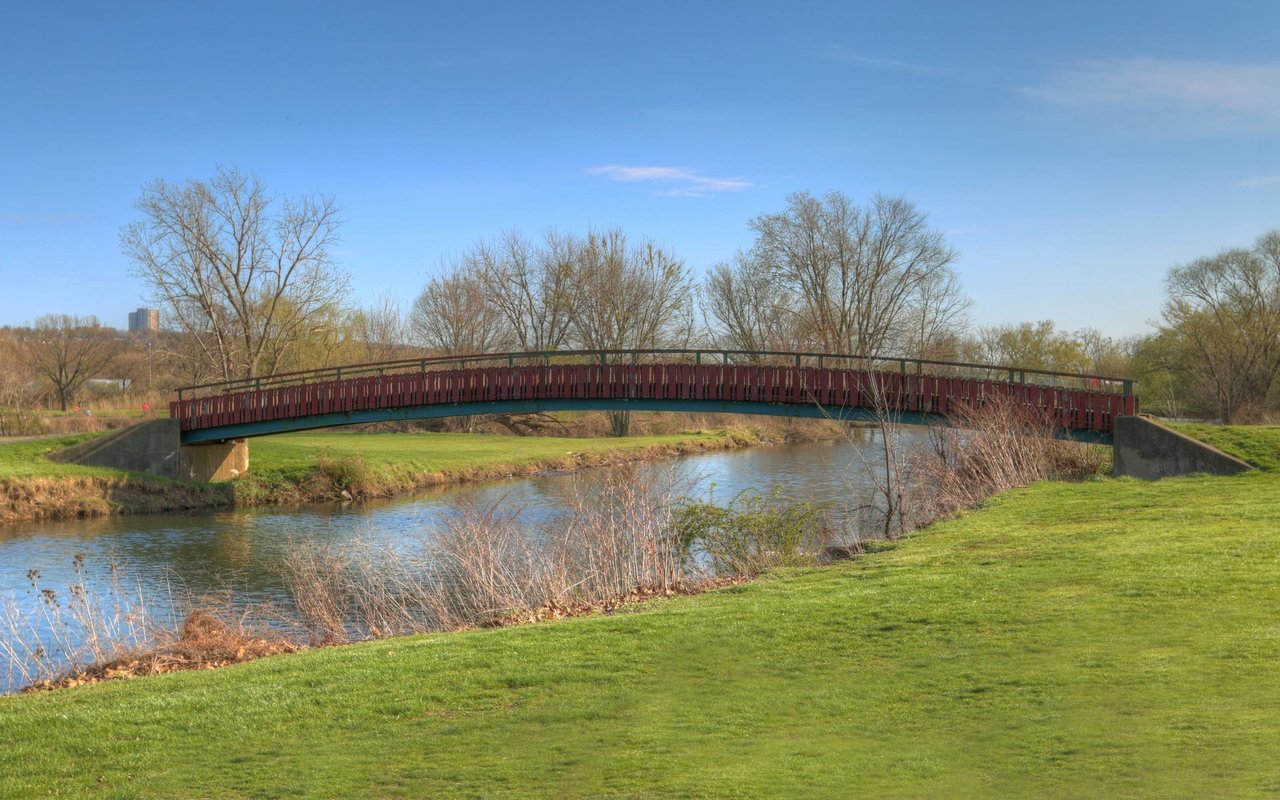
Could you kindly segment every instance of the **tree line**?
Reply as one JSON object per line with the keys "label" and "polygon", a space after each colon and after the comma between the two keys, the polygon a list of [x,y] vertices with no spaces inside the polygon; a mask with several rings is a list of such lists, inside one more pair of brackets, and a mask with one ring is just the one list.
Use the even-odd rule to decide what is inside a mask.
{"label": "tree line", "polygon": [[[0,406],[34,397],[66,407],[93,377],[137,367],[144,347],[151,388],[266,375],[289,370],[420,355],[508,351],[706,347],[739,350],[800,350],[962,361],[1132,377],[1139,380],[1146,408],[1174,414],[1235,420],[1264,418],[1280,409],[1280,232],[1269,233],[1253,244],[1170,269],[1161,323],[1153,334],[1118,340],[1091,329],[1063,332],[1049,320],[978,328],[969,322],[970,301],[954,268],[958,255],[921,210],[905,198],[876,195],[862,204],[842,193],[790,195],[782,209],[750,219],[751,244],[698,279],[680,256],[661,243],[615,228],[527,233],[513,230],[478,242],[429,277],[407,311],[389,296],[363,308],[349,304],[350,277],[334,256],[341,219],[332,196],[277,197],[252,173],[224,167],[210,180],[149,184],[137,202],[139,218],[120,234],[124,251],[163,316],[165,332],[153,338],[119,337],[92,319],[50,316],[0,336],[0,355],[12,353],[0,375]],[[615,415],[614,432],[625,433],[626,415]]]}

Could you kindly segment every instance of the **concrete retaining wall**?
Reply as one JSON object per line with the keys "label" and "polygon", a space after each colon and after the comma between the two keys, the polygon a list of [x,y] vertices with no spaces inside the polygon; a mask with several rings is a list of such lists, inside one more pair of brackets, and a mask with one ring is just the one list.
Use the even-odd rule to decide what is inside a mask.
{"label": "concrete retaining wall", "polygon": [[246,473],[248,466],[248,445],[245,439],[208,444],[184,446],[180,442],[180,423],[176,420],[162,419],[144,422],[51,454],[50,459],[55,461],[149,473],[177,480],[199,483],[228,480]]}
{"label": "concrete retaining wall", "polygon": [[56,461],[150,473],[175,479],[179,477],[180,428],[178,420],[158,419],[137,424],[105,436],[51,454],[50,458]]}
{"label": "concrete retaining wall", "polygon": [[1148,480],[1191,474],[1232,475],[1253,469],[1249,464],[1193,438],[1184,435],[1148,418],[1132,416],[1115,418],[1113,438],[1115,475],[1125,475]]}

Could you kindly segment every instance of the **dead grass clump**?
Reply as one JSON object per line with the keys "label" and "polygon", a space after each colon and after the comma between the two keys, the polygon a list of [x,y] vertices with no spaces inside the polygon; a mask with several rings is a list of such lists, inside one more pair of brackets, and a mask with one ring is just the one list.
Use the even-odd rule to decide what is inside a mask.
{"label": "dead grass clump", "polygon": [[38,570],[29,570],[26,596],[8,596],[0,606],[0,691],[22,688],[31,691],[68,687],[123,678],[221,666],[299,649],[295,641],[269,624],[267,606],[248,612],[234,612],[227,597],[194,598],[169,592],[169,611],[156,611],[140,587],[127,584],[115,563],[108,561],[106,574],[90,581],[82,554],[72,560],[73,577],[66,587],[48,585]]}
{"label": "dead grass clump", "polygon": [[168,631],[158,633],[159,641],[153,641],[146,647],[116,658],[69,670],[55,677],[36,681],[24,688],[28,693],[187,670],[210,669],[253,660],[258,658],[297,651],[300,647],[283,635],[273,635],[247,629],[242,620],[228,619],[210,610],[198,609],[189,613],[176,633]]}

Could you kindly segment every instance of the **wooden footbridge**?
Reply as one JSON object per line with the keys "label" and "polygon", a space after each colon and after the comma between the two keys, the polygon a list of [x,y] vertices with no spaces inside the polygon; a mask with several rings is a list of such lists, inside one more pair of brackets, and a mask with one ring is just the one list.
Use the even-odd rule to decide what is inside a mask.
{"label": "wooden footbridge", "polygon": [[1139,406],[1133,382],[1122,378],[953,362],[815,353],[664,349],[660,350],[524,352],[391,361],[184,387],[170,406],[171,418],[179,422],[182,445],[206,444],[293,431],[377,422],[485,414],[594,410],[714,412],[866,420],[886,411],[907,425],[945,420],[959,408],[980,406],[995,397],[1007,397],[1054,422],[1061,435],[1083,441],[1110,442],[1116,417],[1136,415]]}

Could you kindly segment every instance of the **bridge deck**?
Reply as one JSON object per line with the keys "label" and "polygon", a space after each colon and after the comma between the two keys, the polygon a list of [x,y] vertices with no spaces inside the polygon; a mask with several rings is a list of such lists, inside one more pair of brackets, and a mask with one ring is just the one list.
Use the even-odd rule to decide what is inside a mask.
{"label": "bridge deck", "polygon": [[1110,434],[1115,416],[1137,414],[1137,397],[1103,390],[1098,379],[1080,381],[1084,388],[1039,385],[1003,380],[908,373],[903,370],[845,369],[811,366],[677,363],[515,364],[476,368],[445,364],[445,368],[342,377],[336,369],[326,379],[244,388],[198,397],[185,397],[171,404],[171,415],[179,420],[185,441],[205,441],[372,420],[366,412],[401,410],[398,418],[484,413],[486,403],[501,411],[599,407],[604,408],[725,408],[752,413],[849,416],[848,410],[885,406],[891,411],[915,415],[945,417],[960,406],[979,406],[987,399],[1002,394],[1046,416],[1068,433]]}

